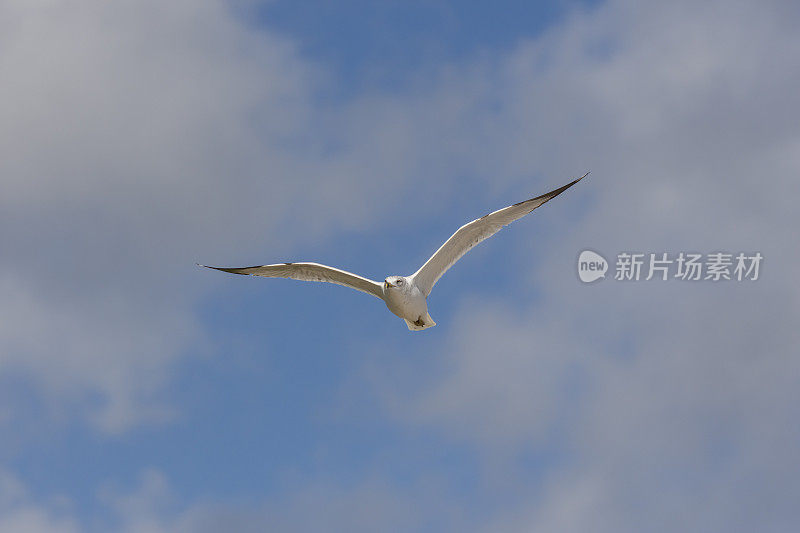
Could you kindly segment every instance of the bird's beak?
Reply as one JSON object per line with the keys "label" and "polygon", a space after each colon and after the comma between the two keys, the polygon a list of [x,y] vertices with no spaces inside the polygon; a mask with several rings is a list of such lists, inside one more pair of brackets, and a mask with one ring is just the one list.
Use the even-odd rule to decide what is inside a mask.
{"label": "bird's beak", "polygon": [[387,280],[386,279],[384,285],[387,289],[391,287],[393,287],[392,288],[396,286],[392,284]]}

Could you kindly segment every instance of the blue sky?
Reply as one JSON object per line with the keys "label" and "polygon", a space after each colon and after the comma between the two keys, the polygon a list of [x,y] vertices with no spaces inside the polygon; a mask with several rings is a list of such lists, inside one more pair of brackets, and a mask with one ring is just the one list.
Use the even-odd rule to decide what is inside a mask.
{"label": "blue sky", "polygon": [[471,1],[397,2],[346,1],[305,3],[273,2],[262,5],[257,20],[268,28],[287,35],[298,43],[303,54],[326,65],[342,84],[339,89],[346,93],[376,85],[385,90],[401,88],[417,80],[421,72],[441,68],[442,63],[469,61],[482,54],[495,55],[510,50],[523,39],[534,37],[563,18],[570,9],[590,6],[595,2],[535,2],[509,1],[498,4]]}
{"label": "blue sky", "polygon": [[[798,466],[798,284],[794,277],[800,130],[798,9],[792,2],[546,2],[244,2],[143,0],[108,4],[0,2],[0,177],[0,429],[0,531],[726,531],[790,531],[797,522]],[[377,300],[337,286],[231,276],[194,267],[195,262],[233,266],[312,259],[376,278],[413,272],[461,223],[557,187],[591,169],[590,178],[472,251],[439,282],[428,303],[437,327],[414,335]],[[760,251],[766,259],[758,282],[578,282],[574,260],[587,247],[612,258],[617,252]]]}

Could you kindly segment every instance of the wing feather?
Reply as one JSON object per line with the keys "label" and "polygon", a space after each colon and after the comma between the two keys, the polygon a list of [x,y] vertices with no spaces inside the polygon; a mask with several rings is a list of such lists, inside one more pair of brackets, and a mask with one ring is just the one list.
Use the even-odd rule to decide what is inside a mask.
{"label": "wing feather", "polygon": [[455,232],[427,261],[413,276],[415,283],[426,296],[430,294],[431,290],[444,273],[465,254],[476,245],[496,233],[505,226],[518,219],[530,213],[535,209],[566,190],[588,175],[588,173],[583,176],[557,189],[543,195],[504,208],[491,213],[464,225]]}
{"label": "wing feather", "polygon": [[198,265],[209,268],[235,274],[277,278],[286,278],[304,281],[328,282],[352,288],[377,297],[383,300],[383,289],[381,284],[371,280],[343,270],[312,262],[297,262],[295,263],[284,263],[238,268],[227,268]]}

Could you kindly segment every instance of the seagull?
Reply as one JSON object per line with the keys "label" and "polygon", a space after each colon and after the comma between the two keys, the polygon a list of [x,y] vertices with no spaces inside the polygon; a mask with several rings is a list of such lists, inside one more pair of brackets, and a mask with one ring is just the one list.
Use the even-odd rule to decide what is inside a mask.
{"label": "seagull", "polygon": [[200,266],[234,274],[334,283],[361,291],[383,300],[390,311],[404,320],[411,331],[419,331],[437,325],[428,312],[427,299],[436,283],[448,269],[477,244],[492,236],[505,226],[530,213],[538,207],[565,191],[587,176],[588,172],[579,178],[555,190],[528,200],[523,201],[493,212],[463,225],[411,276],[387,276],[382,284],[347,271],[313,262],[290,262],[239,268],[212,267],[198,264]]}

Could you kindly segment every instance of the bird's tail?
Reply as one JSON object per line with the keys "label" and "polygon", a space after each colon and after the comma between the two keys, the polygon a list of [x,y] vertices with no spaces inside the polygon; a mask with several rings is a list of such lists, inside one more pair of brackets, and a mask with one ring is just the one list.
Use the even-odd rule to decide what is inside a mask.
{"label": "bird's tail", "polygon": [[[421,317],[421,320],[414,322],[407,320],[405,320],[409,330],[414,331],[420,331],[436,325],[436,323],[431,317],[429,313],[425,317]],[[422,323],[420,326],[420,322]]]}

